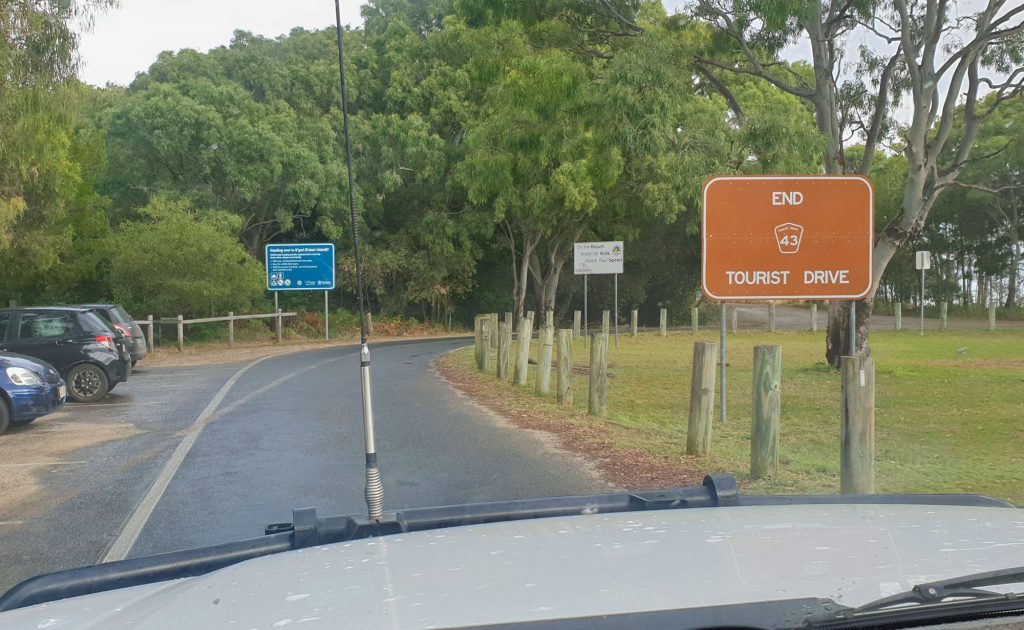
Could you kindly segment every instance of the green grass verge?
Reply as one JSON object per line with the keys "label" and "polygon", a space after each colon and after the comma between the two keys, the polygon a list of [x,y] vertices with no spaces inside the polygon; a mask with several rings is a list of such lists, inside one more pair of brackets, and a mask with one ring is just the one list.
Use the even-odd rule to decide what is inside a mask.
{"label": "green grass verge", "polygon": [[[615,449],[625,453],[638,449],[665,460],[710,470],[729,470],[745,483],[745,491],[767,493],[836,493],[839,485],[839,377],[823,362],[824,342],[822,333],[741,333],[728,336],[727,423],[718,423],[717,400],[712,453],[699,461],[685,456],[693,335],[676,332],[666,338],[646,333],[635,339],[620,334],[619,349],[609,348],[609,418],[592,420]],[[876,488],[878,492],[979,492],[1024,506],[1024,331],[965,331],[933,333],[921,337],[911,331],[873,331],[871,344],[876,365]],[[770,478],[752,482],[748,478],[752,404],[751,393],[753,345],[780,344],[783,358],[780,453],[779,468]],[[573,409],[555,404],[554,397],[534,394],[535,366],[530,366],[529,386],[516,388],[474,371],[472,348],[452,355],[445,360],[495,387],[513,406],[564,417],[567,422],[577,422],[586,410],[587,376],[575,375]],[[579,340],[574,347],[575,365],[585,368],[589,355]],[[701,333],[696,340],[717,341],[717,335]]]}

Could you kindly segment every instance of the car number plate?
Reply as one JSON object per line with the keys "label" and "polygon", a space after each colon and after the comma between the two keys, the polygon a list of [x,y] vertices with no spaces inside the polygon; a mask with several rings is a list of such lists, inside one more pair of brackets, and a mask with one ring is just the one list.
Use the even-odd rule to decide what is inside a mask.
{"label": "car number plate", "polygon": [[58,388],[58,393],[60,398],[65,398],[67,393],[65,385],[60,385]]}

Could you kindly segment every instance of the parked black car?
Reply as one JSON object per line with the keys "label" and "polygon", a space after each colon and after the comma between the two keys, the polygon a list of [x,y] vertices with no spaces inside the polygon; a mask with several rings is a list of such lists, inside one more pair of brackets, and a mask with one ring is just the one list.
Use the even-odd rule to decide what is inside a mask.
{"label": "parked black car", "polygon": [[101,316],[105,321],[123,334],[128,342],[133,368],[139,360],[146,357],[148,353],[147,342],[142,329],[125,310],[122,306],[115,304],[83,304],[74,306],[89,309]]}
{"label": "parked black car", "polygon": [[23,308],[0,309],[0,350],[19,353],[44,360],[55,367],[67,383],[69,397],[78,402],[94,402],[100,400],[117,384],[127,379],[131,371],[131,358],[125,337],[88,309],[72,307],[29,307]]}

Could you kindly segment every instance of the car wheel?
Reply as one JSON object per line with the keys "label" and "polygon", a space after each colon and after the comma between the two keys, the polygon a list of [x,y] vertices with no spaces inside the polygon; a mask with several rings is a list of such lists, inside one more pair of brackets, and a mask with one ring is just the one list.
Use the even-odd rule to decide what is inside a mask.
{"label": "car wheel", "polygon": [[11,413],[7,401],[0,395],[0,434],[4,433],[10,425],[10,421]]}
{"label": "car wheel", "polygon": [[109,390],[109,381],[104,371],[98,366],[91,364],[83,364],[73,368],[69,373],[66,380],[70,397],[77,402],[83,403],[94,402],[103,398]]}

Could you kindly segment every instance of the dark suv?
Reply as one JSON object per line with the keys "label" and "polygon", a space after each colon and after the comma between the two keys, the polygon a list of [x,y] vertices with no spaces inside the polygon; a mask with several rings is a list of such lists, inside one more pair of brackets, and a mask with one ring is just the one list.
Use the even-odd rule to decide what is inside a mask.
{"label": "dark suv", "polygon": [[126,340],[121,333],[115,330],[89,309],[69,307],[31,307],[23,308],[0,309],[0,349],[42,359],[55,367],[67,383],[69,397],[78,402],[93,402],[101,399],[118,383],[127,380],[131,370],[131,359]]}
{"label": "dark suv", "polygon": [[124,335],[129,346],[133,368],[139,360],[146,357],[148,353],[147,342],[140,325],[135,323],[131,316],[120,305],[112,304],[83,304],[72,306],[89,309],[99,315],[110,325]]}

